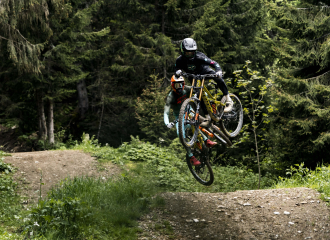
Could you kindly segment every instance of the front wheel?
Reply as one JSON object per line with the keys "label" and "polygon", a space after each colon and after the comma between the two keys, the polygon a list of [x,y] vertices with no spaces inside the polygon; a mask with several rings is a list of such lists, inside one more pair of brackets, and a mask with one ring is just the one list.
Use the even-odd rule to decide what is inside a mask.
{"label": "front wheel", "polygon": [[197,101],[191,98],[187,98],[183,103],[180,109],[179,118],[179,138],[184,147],[185,147],[189,148],[193,146],[197,139],[198,132],[199,128],[199,118],[195,116],[197,115],[198,117],[197,109],[197,105],[198,105]]}
{"label": "front wheel", "polygon": [[195,166],[191,164],[190,159],[187,155],[186,159],[188,167],[190,171],[196,180],[200,183],[206,186],[210,186],[213,182],[214,180],[214,176],[209,160],[208,150],[204,143],[203,144],[202,149],[197,148],[193,148],[192,151],[195,157],[201,162],[201,166]]}
{"label": "front wheel", "polygon": [[[242,105],[238,97],[231,93],[229,94],[234,103],[233,106],[232,111],[227,113],[223,113],[219,126],[225,135],[232,138],[237,136],[239,133],[243,125],[243,110]],[[224,103],[227,100],[224,96],[221,101]]]}

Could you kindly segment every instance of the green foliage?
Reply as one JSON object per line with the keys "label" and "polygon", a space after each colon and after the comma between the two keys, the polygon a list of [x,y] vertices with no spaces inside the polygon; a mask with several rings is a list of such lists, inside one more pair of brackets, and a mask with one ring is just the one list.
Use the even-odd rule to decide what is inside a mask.
{"label": "green foliage", "polygon": [[[45,235],[50,228],[54,231],[63,232],[63,236],[68,236],[71,238],[83,238],[83,229],[86,221],[90,221],[90,213],[88,213],[89,207],[85,204],[81,203],[80,199],[68,197],[60,200],[48,199],[50,200],[40,200],[37,208],[32,209],[31,213],[28,216],[29,220],[24,230],[27,236],[29,236],[34,233],[40,235]],[[83,226],[80,226],[76,223],[79,218]]]}
{"label": "green foliage", "polygon": [[304,163],[300,164],[295,164],[294,166],[290,166],[290,169],[287,169],[287,173],[288,177],[284,178],[280,177],[280,181],[276,185],[277,188],[283,188],[302,187],[306,187],[315,189],[321,193],[324,200],[330,202],[330,167],[323,165],[320,168],[319,166],[313,171],[308,168],[304,167]]}
{"label": "green foliage", "polygon": [[155,76],[151,76],[150,85],[145,89],[143,91],[140,97],[138,97],[135,109],[136,113],[136,117],[138,120],[138,124],[140,128],[143,133],[143,138],[152,143],[163,143],[169,145],[171,141],[176,137],[175,131],[169,131],[164,122],[164,108],[167,95],[170,90],[161,88],[162,80]]}
{"label": "green foliage", "polygon": [[[4,223],[8,224],[17,225],[17,218],[21,208],[20,203],[20,197],[16,194],[17,184],[13,179],[12,175],[13,169],[10,165],[3,162],[3,157],[1,157],[0,162],[0,223]],[[1,151],[0,154],[2,156],[7,155]]]}
{"label": "green foliage", "polygon": [[[131,165],[132,161],[136,169],[133,167],[136,173],[144,177],[147,176],[149,181],[156,186],[163,188],[169,191],[197,191],[206,192],[229,191],[255,189],[258,187],[258,176],[250,169],[244,167],[226,166],[218,166],[214,165],[213,169],[215,173],[216,181],[209,187],[204,187],[195,180],[190,172],[186,163],[186,151],[182,146],[178,138],[174,139],[168,147],[160,147],[150,143],[142,141],[137,137],[131,137],[131,142],[122,144],[119,148],[115,149],[108,146],[101,147],[90,142],[86,142],[81,144],[77,144],[73,149],[82,149],[91,153],[103,162],[111,161],[121,165]],[[271,186],[274,181],[274,177],[267,172],[261,179],[261,188],[266,188]]]}
{"label": "green foliage", "polygon": [[264,39],[263,35],[267,27],[268,20],[267,13],[267,1],[261,0],[243,1],[237,0],[225,1],[214,0],[205,6],[205,10],[203,15],[200,19],[196,21],[193,36],[197,41],[200,50],[204,52],[210,57],[219,63],[224,70],[231,77],[233,71],[240,69],[245,65],[246,59],[250,59],[253,63],[255,68],[264,71],[267,65],[271,65],[274,58],[268,48],[265,48],[263,43]]}
{"label": "green foliage", "polygon": [[[263,150],[265,157],[268,152],[266,125],[270,122],[268,114],[274,111],[272,106],[266,104],[268,92],[268,87],[272,86],[273,82],[269,79],[265,79],[258,71],[254,71],[249,68],[250,61],[247,61],[245,66],[244,66],[243,70],[235,71],[235,78],[234,82],[237,82],[237,87],[242,89],[240,95],[244,104],[243,112],[246,120],[247,119],[250,121],[243,127],[244,131],[243,136],[237,144],[242,143],[248,143],[254,142],[254,147],[251,146],[251,151],[255,153],[257,161],[258,167],[259,176],[261,175],[261,171],[260,162],[263,160],[260,158],[260,154]],[[248,156],[244,155],[245,159],[247,157],[254,158],[252,154],[248,154]]]}
{"label": "green foliage", "polygon": [[23,73],[40,73],[41,64],[39,58],[40,54],[44,47],[44,41],[53,33],[49,26],[47,20],[49,13],[48,9],[45,5],[45,2],[40,0],[26,0],[13,2],[6,0],[0,2],[0,47],[5,50],[6,59],[10,60],[19,71]]}
{"label": "green foliage", "polygon": [[330,14],[329,7],[318,1],[284,1],[269,3],[269,13],[272,20],[269,25],[269,32],[272,36],[269,50],[274,52],[277,58],[272,67],[274,84],[276,88],[273,92],[271,105],[278,109],[272,120],[271,127],[267,130],[270,143],[268,149],[272,149],[271,160],[276,168],[284,170],[290,166],[304,162],[307,167],[314,168],[323,161],[328,162],[329,139],[328,135],[329,123],[329,58],[324,56],[329,56],[329,18]]}
{"label": "green foliage", "polygon": [[[13,171],[13,169],[10,165],[3,162],[4,158],[2,157],[0,159],[0,173],[4,172],[6,174],[10,174],[8,173]],[[0,156],[1,156],[7,155],[4,152],[0,151]]]}
{"label": "green foliage", "polygon": [[61,186],[51,191],[47,199],[39,202],[38,206],[32,210],[29,216],[30,219],[26,226],[25,231],[28,237],[33,230],[34,236],[42,236],[48,239],[102,239],[106,238],[117,239],[130,239],[134,238],[138,228],[134,228],[136,219],[147,210],[152,201],[152,197],[155,192],[153,187],[146,179],[129,177],[123,174],[118,180],[110,179],[76,178],[62,182]]}

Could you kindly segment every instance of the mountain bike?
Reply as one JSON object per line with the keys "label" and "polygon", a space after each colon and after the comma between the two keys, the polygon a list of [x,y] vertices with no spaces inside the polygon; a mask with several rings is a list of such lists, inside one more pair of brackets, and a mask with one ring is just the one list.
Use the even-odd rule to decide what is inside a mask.
{"label": "mountain bike", "polygon": [[[205,87],[205,78],[214,78],[218,76],[214,74],[197,75],[185,73],[181,73],[183,77],[193,77],[192,86],[189,98],[184,101],[181,107],[179,115],[179,138],[184,147],[192,148],[197,140],[198,132],[200,132],[195,129],[199,129],[201,121],[200,112],[200,107],[202,99],[205,104],[212,121],[212,127],[214,131],[223,133],[230,138],[237,136],[241,129],[243,124],[243,109],[240,101],[238,97],[231,93],[229,94],[234,103],[231,112],[224,113],[226,98],[224,95],[219,102],[220,97],[217,88],[214,95]],[[206,128],[206,130],[212,132],[211,128]],[[215,85],[215,83],[210,83]]]}
{"label": "mountain bike", "polygon": [[[213,78],[218,76],[212,74],[198,75],[183,73],[182,75],[185,77],[193,76],[192,86],[189,98],[184,101],[181,107],[178,120],[179,122],[179,138],[184,147],[190,148],[195,157],[201,162],[201,165],[197,166],[192,165],[187,154],[186,157],[186,161],[190,171],[196,180],[200,183],[207,186],[211,185],[214,180],[214,176],[210,161],[210,149],[206,147],[201,134],[205,134],[212,139],[216,139],[227,146],[233,145],[229,139],[237,136],[241,129],[243,124],[243,111],[241,103],[237,96],[233,94],[229,94],[234,103],[232,111],[224,113],[226,98],[224,97],[219,101],[220,97],[216,88],[214,95],[205,87],[205,78]],[[199,125],[205,120],[200,114],[200,106],[202,98],[212,121],[210,127],[204,128]],[[215,83],[210,83],[215,85]]]}

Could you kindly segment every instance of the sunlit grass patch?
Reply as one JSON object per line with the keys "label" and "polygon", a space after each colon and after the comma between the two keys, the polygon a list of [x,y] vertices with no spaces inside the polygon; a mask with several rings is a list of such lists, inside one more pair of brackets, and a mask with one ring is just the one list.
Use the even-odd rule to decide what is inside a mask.
{"label": "sunlit grass patch", "polygon": [[288,178],[279,178],[280,180],[276,185],[277,188],[286,188],[301,187],[305,187],[312,188],[318,190],[322,194],[323,200],[330,201],[330,166],[324,166],[318,167],[313,171],[307,168],[305,168],[303,162],[302,164],[293,166],[287,171]]}
{"label": "sunlit grass patch", "polygon": [[19,240],[24,239],[24,237],[20,235],[14,233],[10,233],[6,231],[1,230],[1,227],[0,230],[0,240]]}

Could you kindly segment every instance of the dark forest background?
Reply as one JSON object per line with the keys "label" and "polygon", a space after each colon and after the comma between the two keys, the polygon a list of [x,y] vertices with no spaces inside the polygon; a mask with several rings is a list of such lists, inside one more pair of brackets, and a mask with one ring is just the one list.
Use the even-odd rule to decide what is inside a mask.
{"label": "dark forest background", "polygon": [[[198,49],[219,63],[225,73],[224,78],[231,91],[239,96],[244,106],[245,124],[241,134],[234,142],[234,147],[227,149],[217,148],[217,155],[221,164],[255,166],[258,151],[264,171],[281,171],[290,165],[304,162],[310,168],[330,161],[330,12],[329,1],[304,0],[300,1],[244,0],[153,0],[107,0],[97,1],[75,0],[0,0],[0,123],[4,126],[15,129],[20,141],[27,142],[35,149],[50,148],[60,143],[79,139],[84,132],[95,136],[100,143],[116,147],[136,136],[155,144],[168,146],[176,136],[175,130],[168,131],[163,122],[164,99],[169,91],[169,81],[174,72],[174,63],[179,54],[179,44],[185,37],[192,37],[197,41]],[[258,144],[257,150],[254,133]]]}

